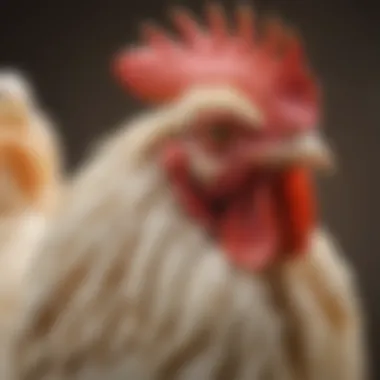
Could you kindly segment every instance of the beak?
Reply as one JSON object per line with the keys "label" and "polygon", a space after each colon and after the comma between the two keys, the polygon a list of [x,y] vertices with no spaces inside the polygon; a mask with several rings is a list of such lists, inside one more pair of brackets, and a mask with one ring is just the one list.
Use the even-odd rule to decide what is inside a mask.
{"label": "beak", "polygon": [[290,141],[278,143],[270,147],[261,150],[260,154],[254,154],[254,159],[257,164],[258,160],[260,163],[265,165],[284,166],[296,164],[306,166],[312,169],[319,170],[325,172],[332,172],[335,168],[335,160],[331,150],[322,137],[316,134],[304,134],[306,135],[298,136]]}
{"label": "beak", "polygon": [[295,163],[300,163],[315,169],[327,172],[332,172],[335,168],[335,159],[331,149],[322,137],[316,134],[307,134],[295,140],[290,148],[291,151],[288,152],[288,160]]}

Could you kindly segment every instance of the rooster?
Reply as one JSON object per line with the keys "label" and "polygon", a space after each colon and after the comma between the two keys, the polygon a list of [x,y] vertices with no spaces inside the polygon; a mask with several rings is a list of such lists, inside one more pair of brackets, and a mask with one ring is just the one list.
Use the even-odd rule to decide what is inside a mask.
{"label": "rooster", "polygon": [[74,176],[60,209],[47,232],[28,276],[28,302],[22,311],[16,332],[7,346],[6,371],[1,378],[15,380],[106,380],[145,379],[356,380],[365,379],[365,353],[361,307],[353,272],[330,235],[319,226],[312,176],[314,170],[331,168],[333,156],[319,130],[320,106],[319,87],[308,66],[299,38],[279,22],[270,23],[262,35],[255,34],[254,15],[249,7],[237,7],[235,32],[228,31],[222,9],[216,3],[207,9],[208,28],[201,28],[186,10],[174,10],[173,18],[183,40],[172,38],[156,25],[147,23],[143,28],[144,44],[121,52],[115,62],[115,71],[122,84],[134,95],[154,106],[152,110],[126,123],[99,148]]}
{"label": "rooster", "polygon": [[15,316],[17,316],[25,289],[24,276],[31,261],[37,246],[44,232],[48,221],[58,204],[60,188],[60,155],[58,147],[58,141],[51,122],[37,103],[31,85],[20,73],[3,70],[0,73],[0,236],[0,260],[1,264],[0,287],[0,325],[2,342],[13,325]]}

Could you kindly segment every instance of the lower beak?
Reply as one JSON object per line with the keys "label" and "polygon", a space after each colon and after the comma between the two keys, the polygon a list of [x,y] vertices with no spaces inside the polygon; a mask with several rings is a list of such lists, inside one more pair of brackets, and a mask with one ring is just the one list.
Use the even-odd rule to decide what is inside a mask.
{"label": "lower beak", "polygon": [[329,172],[335,170],[335,160],[332,152],[330,148],[320,136],[315,134],[306,134],[298,137],[290,141],[279,143],[265,149],[259,154],[254,154],[256,163],[259,157],[262,164],[278,166],[283,166],[296,164],[306,166],[315,169]]}

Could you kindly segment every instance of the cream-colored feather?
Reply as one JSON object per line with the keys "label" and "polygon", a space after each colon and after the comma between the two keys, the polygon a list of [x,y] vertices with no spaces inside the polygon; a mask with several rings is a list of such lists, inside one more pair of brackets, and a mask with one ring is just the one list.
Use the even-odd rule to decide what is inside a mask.
{"label": "cream-colored feather", "polygon": [[60,153],[58,147],[58,141],[55,135],[52,124],[36,102],[35,97],[27,80],[17,73],[6,71],[0,71],[0,269],[0,336],[2,343],[1,350],[10,332],[15,325],[15,321],[20,314],[19,307],[24,304],[24,296],[28,286],[24,281],[28,267],[33,260],[34,254],[46,228],[48,222],[58,205],[61,183]]}
{"label": "cream-colored feather", "polygon": [[[186,98],[162,110],[155,111],[123,126],[122,131],[113,136],[78,173],[71,186],[60,211],[47,234],[27,280],[28,298],[18,329],[7,347],[3,379],[16,380],[89,380],[162,379],[311,380],[364,380],[362,366],[364,362],[361,315],[351,271],[325,233],[316,230],[308,255],[264,273],[252,274],[243,272],[230,265],[222,251],[210,240],[201,228],[194,224],[182,213],[168,187],[165,176],[155,159],[154,149],[172,133],[180,133],[199,109],[207,106],[247,110],[244,114],[256,119],[257,113],[237,100],[241,96],[226,89],[217,96]],[[225,101],[226,96],[235,99],[231,103]]]}

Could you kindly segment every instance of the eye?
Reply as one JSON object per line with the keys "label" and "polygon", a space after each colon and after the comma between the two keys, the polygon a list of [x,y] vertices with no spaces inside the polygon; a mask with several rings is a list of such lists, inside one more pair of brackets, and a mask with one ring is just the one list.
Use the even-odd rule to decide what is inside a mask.
{"label": "eye", "polygon": [[229,142],[233,139],[234,133],[231,127],[227,125],[219,124],[210,127],[209,132],[211,137],[213,141],[219,144],[223,144],[223,145]]}

